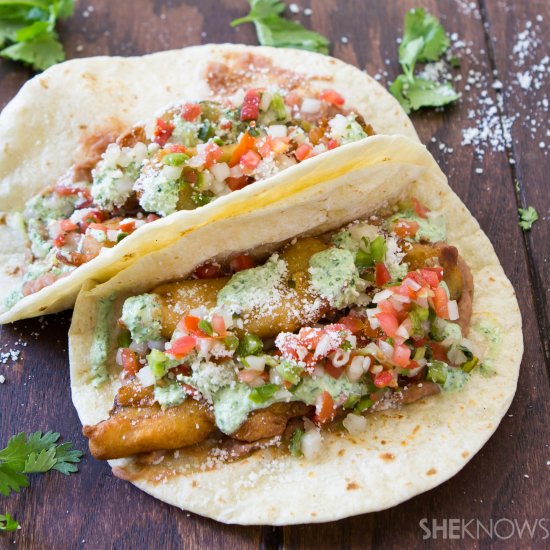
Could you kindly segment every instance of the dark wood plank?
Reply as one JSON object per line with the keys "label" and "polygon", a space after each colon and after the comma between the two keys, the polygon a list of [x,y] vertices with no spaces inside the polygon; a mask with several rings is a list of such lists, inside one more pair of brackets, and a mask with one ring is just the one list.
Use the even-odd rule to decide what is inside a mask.
{"label": "dark wood plank", "polygon": [[545,184],[550,168],[550,126],[548,122],[550,110],[550,64],[548,60],[550,28],[550,4],[543,0],[528,2],[506,2],[491,0],[485,0],[481,3],[488,23],[487,33],[496,70],[503,85],[505,114],[515,120],[511,129],[512,142],[510,167],[513,177],[518,183],[518,206],[525,208],[531,204],[538,210],[540,219],[524,237],[529,253],[530,278],[537,294],[535,305],[540,324],[540,335],[543,342],[547,366],[550,370],[550,312],[548,305],[550,294],[550,267],[548,263],[548,244],[550,240],[550,194]]}
{"label": "dark wood plank", "polygon": [[[245,548],[285,546],[289,548],[400,547],[438,546],[439,541],[422,541],[421,518],[477,518],[485,523],[502,517],[532,520],[545,516],[548,491],[545,482],[548,433],[543,360],[522,237],[515,221],[514,187],[505,153],[490,151],[480,163],[471,148],[461,146],[461,128],[468,128],[468,106],[479,100],[480,89],[466,93],[464,102],[441,113],[427,112],[413,117],[420,133],[450,178],[450,183],[468,205],[494,243],[500,258],[518,293],[524,317],[527,348],[518,393],[509,413],[494,437],[460,474],[439,488],[388,511],[361,516],[330,524],[279,529],[227,526],[180,511],[157,501],[111,475],[108,467],[86,456],[79,474],[67,478],[57,473],[35,478],[22,495],[0,500],[0,505],[21,520],[23,531],[0,539],[0,545],[15,539],[22,548],[126,548],[130,547]],[[61,33],[69,58],[100,54],[131,55],[205,42],[256,42],[252,26],[230,29],[229,22],[246,11],[245,0],[157,1],[135,0],[131,3],[98,0],[79,3],[77,15],[62,26]],[[29,321],[0,329],[1,352],[14,347],[22,350],[16,366],[0,365],[0,372],[8,379],[0,389],[0,444],[10,435],[22,430],[55,429],[83,450],[86,446],[70,399],[66,337],[70,313],[49,317],[44,326],[38,321]],[[311,6],[313,15],[296,17],[332,38],[334,55],[375,73],[397,75],[396,44],[405,10],[417,2],[378,2],[321,0],[297,3],[303,8]],[[466,1],[447,1],[421,3],[445,18],[446,27],[468,41],[479,62],[466,58],[460,72],[474,68],[490,75],[490,61],[486,53],[482,22]],[[0,106],[5,104],[29,76],[28,70],[0,60]],[[545,200],[543,188],[533,177],[527,200]],[[541,252],[546,234],[533,234],[533,245]],[[532,145],[525,141],[519,156],[531,159]],[[514,547],[535,547],[531,540],[514,538]],[[474,541],[445,541],[448,547],[471,546]],[[516,13],[518,29],[530,12]],[[496,24],[490,32],[504,37],[506,30]],[[531,163],[521,167],[524,183]],[[485,535],[480,545],[491,546],[491,540]],[[541,280],[548,280],[548,271],[540,271]],[[26,347],[16,343],[22,338],[29,343]]]}

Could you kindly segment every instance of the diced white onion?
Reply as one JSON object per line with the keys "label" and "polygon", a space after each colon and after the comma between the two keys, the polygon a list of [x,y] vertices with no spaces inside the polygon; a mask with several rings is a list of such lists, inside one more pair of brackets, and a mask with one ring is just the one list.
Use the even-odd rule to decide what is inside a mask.
{"label": "diced white onion", "polygon": [[151,340],[147,342],[149,348],[152,349],[156,349],[162,351],[164,351],[166,342],[165,340]]}
{"label": "diced white onion", "polygon": [[296,351],[299,360],[303,360],[308,354],[309,353],[307,348],[303,346],[296,346]]}
{"label": "diced white onion", "polygon": [[235,107],[239,107],[243,102],[245,94],[244,90],[241,88],[231,96],[228,98]]}
{"label": "diced white onion", "polygon": [[219,181],[223,181],[231,175],[231,171],[227,163],[215,163],[210,167],[210,171],[215,178]]}
{"label": "diced white onion", "polygon": [[336,368],[343,367],[349,361],[350,353],[349,351],[345,351],[341,349],[338,349],[331,354],[330,357],[333,364]]}
{"label": "diced white onion", "polygon": [[453,345],[448,351],[447,355],[452,364],[459,365],[467,361],[467,357],[457,346]]}
{"label": "diced white onion", "polygon": [[116,364],[120,366],[122,366],[123,362],[122,361],[122,354],[123,348],[118,348],[116,355]]}
{"label": "diced white onion", "polygon": [[459,314],[458,305],[456,300],[450,300],[447,305],[448,312],[450,321],[454,321],[459,318]]}
{"label": "diced white onion", "polygon": [[321,143],[313,147],[312,152],[315,155],[321,154],[327,151],[327,146]]}
{"label": "diced white onion", "polygon": [[396,332],[396,334],[406,340],[409,338],[409,334],[406,328],[405,328],[402,323],[398,328]]}
{"label": "diced white onion", "polygon": [[272,95],[269,91],[264,91],[261,96],[260,104],[259,106],[261,111],[265,111],[264,112],[268,110],[272,99]]}
{"label": "diced white onion", "polygon": [[303,435],[301,439],[301,449],[303,453],[306,460],[313,460],[319,456],[321,451],[322,443],[322,436],[318,430],[310,430]]}
{"label": "diced white onion", "polygon": [[244,174],[242,167],[241,168],[240,164],[238,164],[230,168],[230,177],[235,177],[237,178],[243,176]]}
{"label": "diced white onion", "polygon": [[137,142],[135,146],[133,147],[132,152],[132,156],[136,162],[140,163],[144,160],[147,155],[147,146],[145,143],[141,142]]}
{"label": "diced white onion", "polygon": [[366,353],[368,353],[374,356],[376,356],[380,353],[380,349],[374,342],[370,342],[365,348]]}
{"label": "diced white onion", "polygon": [[247,369],[260,372],[264,371],[265,367],[265,361],[264,357],[250,355],[245,358],[246,364],[248,365]]}
{"label": "diced white onion", "polygon": [[301,111],[305,113],[310,113],[310,114],[319,112],[321,108],[321,101],[316,99],[310,98],[305,98],[302,103]]}
{"label": "diced white onion", "polygon": [[121,154],[121,148],[116,143],[112,143],[108,145],[108,146],[103,155],[103,163],[106,168],[113,168],[117,165],[119,158]]}
{"label": "diced white onion", "polygon": [[347,369],[347,375],[348,379],[352,382],[357,382],[361,377],[365,371],[365,364],[368,364],[367,369],[370,364],[370,358],[361,356],[357,356],[352,359],[351,363]]}
{"label": "diced white onion", "polygon": [[329,125],[331,129],[333,137],[337,138],[342,136],[346,131],[348,125],[348,121],[346,117],[341,114],[337,114],[334,118],[329,121]]}
{"label": "diced white onion", "polygon": [[323,366],[321,365],[316,365],[314,370],[312,374],[312,378],[319,378],[325,375],[325,370]]}
{"label": "diced white onion", "polygon": [[139,379],[140,383],[143,387],[147,387],[155,384],[155,378],[149,366],[150,365],[146,365],[137,372],[137,378]]}
{"label": "diced white onion", "polygon": [[393,294],[391,298],[392,301],[394,301],[402,303],[410,303],[411,299],[407,296],[405,296],[398,294]]}
{"label": "diced white onion", "polygon": [[389,298],[393,296],[393,292],[391,290],[387,289],[382,291],[381,291],[374,295],[373,300],[372,298],[373,303],[378,303]]}
{"label": "diced white onion", "polygon": [[200,318],[201,320],[206,318],[207,317],[209,313],[208,309],[204,306],[200,306],[197,308],[195,308],[189,311],[189,315]]}
{"label": "diced white onion", "polygon": [[421,284],[420,286],[417,282],[410,278],[408,278],[404,280],[403,283],[414,291],[416,292],[417,291],[421,289]]}
{"label": "diced white onion", "polygon": [[383,340],[379,340],[379,346],[385,356],[391,358],[393,355],[393,348],[390,344]]}
{"label": "diced white onion", "polygon": [[112,242],[116,242],[119,234],[120,234],[118,230],[110,229],[108,230],[107,231],[107,239]]}
{"label": "diced white onion", "polygon": [[379,374],[383,369],[382,365],[374,365],[370,367],[370,372],[374,374]]}
{"label": "diced white onion", "polygon": [[350,412],[342,422],[343,425],[351,435],[358,435],[366,430],[368,425],[367,419],[363,416],[351,413]]}
{"label": "diced white onion", "polygon": [[289,401],[294,397],[292,393],[289,391],[285,389],[279,389],[273,396],[274,400],[279,401]]}
{"label": "diced white onion", "polygon": [[315,349],[314,357],[324,357],[328,352],[331,348],[333,343],[331,338],[328,334],[324,334],[319,341]]}
{"label": "diced white onion", "polygon": [[287,135],[287,128],[285,125],[279,124],[275,124],[277,125],[272,125],[267,128],[267,133],[273,138],[279,138],[286,137]]}
{"label": "diced white onion", "polygon": [[270,383],[274,384],[281,385],[283,381],[282,378],[276,369],[272,368],[269,372],[269,377]]}
{"label": "diced white onion", "polygon": [[161,171],[161,175],[167,179],[174,180],[178,179],[181,175],[183,168],[183,166],[171,166],[167,165],[163,167]]}
{"label": "diced white onion", "polygon": [[140,355],[142,355],[146,354],[148,350],[148,346],[146,342],[136,343],[138,342],[133,341],[132,342],[129,347],[134,351]]}

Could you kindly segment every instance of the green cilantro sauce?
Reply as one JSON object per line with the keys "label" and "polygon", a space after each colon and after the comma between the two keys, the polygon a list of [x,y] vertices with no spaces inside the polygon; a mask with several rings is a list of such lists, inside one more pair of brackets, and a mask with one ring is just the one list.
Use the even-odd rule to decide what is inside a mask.
{"label": "green cilantro sauce", "polygon": [[108,373],[106,367],[106,363],[109,349],[110,333],[109,323],[112,311],[112,306],[114,299],[114,295],[100,299],[97,308],[97,313],[92,344],[90,351],[90,359],[92,378],[91,382],[94,387],[98,387],[108,379]]}
{"label": "green cilantro sauce", "polygon": [[150,340],[160,340],[161,334],[162,306],[158,297],[153,294],[143,294],[137,296],[128,298],[124,303],[122,311],[121,320],[131,333],[132,339],[138,343],[146,342]]}
{"label": "green cilantro sauce", "polygon": [[93,173],[93,182],[91,190],[92,195],[97,205],[106,210],[111,210],[116,207],[121,207],[131,195],[133,186],[139,169],[136,163],[132,163],[125,169],[119,167],[109,168],[103,167],[100,162],[97,169]]}
{"label": "green cilantro sauce", "polygon": [[271,400],[259,404],[249,399],[251,388],[245,384],[240,383],[225,387],[218,391],[213,401],[213,405],[216,422],[217,427],[224,433],[229,435],[233,433],[244,423],[251,412],[271,405],[275,401]]}
{"label": "green cilantro sauce", "polygon": [[176,406],[180,404],[185,400],[186,396],[182,388],[179,384],[175,383],[171,383],[163,387],[159,386],[155,386],[154,393],[155,400],[163,407]]}
{"label": "green cilantro sauce", "polygon": [[447,321],[436,317],[434,321],[431,326],[431,333],[434,339],[438,341],[442,341],[451,336],[455,342],[460,342],[462,338],[462,334],[460,326],[456,323]]}
{"label": "green cilantro sauce", "polygon": [[361,396],[369,393],[367,386],[361,383],[353,383],[345,376],[336,379],[328,375],[324,375],[316,378],[305,377],[293,393],[294,399],[305,403],[309,405],[314,405],[318,396],[327,391],[336,402],[341,395],[352,396]]}
{"label": "green cilantro sauce", "polygon": [[422,218],[412,211],[403,211],[395,214],[386,220],[386,226],[389,231],[397,220],[402,219],[418,222],[419,228],[414,238],[415,241],[425,240],[431,242],[445,241],[447,236],[446,227],[446,221],[444,215],[430,212],[427,213],[427,218]]}
{"label": "green cilantro sauce", "polygon": [[236,314],[243,310],[280,303],[280,288],[283,278],[287,272],[287,266],[284,260],[279,259],[277,255],[274,255],[262,266],[237,272],[218,294],[217,303],[219,307],[226,307]]}
{"label": "green cilantro sauce", "polygon": [[340,309],[351,303],[357,298],[358,294],[356,287],[359,277],[359,273],[355,265],[354,256],[349,250],[340,248],[330,248],[313,255],[310,259],[310,265],[309,272],[311,276],[311,287],[322,297],[328,299],[331,306]]}
{"label": "green cilantro sauce", "polygon": [[161,216],[167,216],[177,211],[181,184],[179,180],[167,177],[161,172],[151,170],[143,173],[137,183],[143,191],[140,197],[139,202],[143,209],[150,212],[154,212]]}

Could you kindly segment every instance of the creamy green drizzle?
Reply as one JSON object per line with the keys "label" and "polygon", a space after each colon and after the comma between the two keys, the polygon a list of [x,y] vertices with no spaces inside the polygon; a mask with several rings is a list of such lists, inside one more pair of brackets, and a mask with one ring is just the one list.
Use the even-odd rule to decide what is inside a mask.
{"label": "creamy green drizzle", "polygon": [[124,303],[122,311],[121,320],[131,333],[132,338],[135,342],[140,343],[160,339],[161,335],[162,305],[158,296],[151,294],[144,294],[128,298]]}

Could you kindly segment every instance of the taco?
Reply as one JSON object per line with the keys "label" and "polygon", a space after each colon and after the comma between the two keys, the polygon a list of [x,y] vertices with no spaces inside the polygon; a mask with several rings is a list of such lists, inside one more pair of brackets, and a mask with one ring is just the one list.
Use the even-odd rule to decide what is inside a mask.
{"label": "taco", "polygon": [[523,346],[520,313],[515,295],[486,236],[455,194],[427,150],[404,137],[377,136],[315,160],[315,174],[323,174],[322,182],[286,182],[284,198],[232,219],[220,219],[185,236],[179,242],[145,257],[101,286],[86,285],[77,300],[70,332],[71,392],[94,458],[109,460],[115,474],[168,503],[224,522],[247,524],[285,524],[326,521],[386,508],[438,485],[460,470],[495,431],[515,392]]}
{"label": "taco", "polygon": [[[4,250],[0,323],[70,308],[85,278],[105,280],[146,253],[171,243],[200,219],[206,224],[215,200],[226,206],[226,216],[243,208],[254,208],[255,197],[263,190],[308,172],[309,159],[377,133],[401,133],[417,140],[410,121],[394,99],[381,86],[363,72],[336,59],[302,51],[230,45],[209,45],[133,58],[94,58],[70,61],[54,67],[27,83],[0,116],[0,208],[2,215],[0,237]],[[201,217],[189,215],[197,209]]]}

